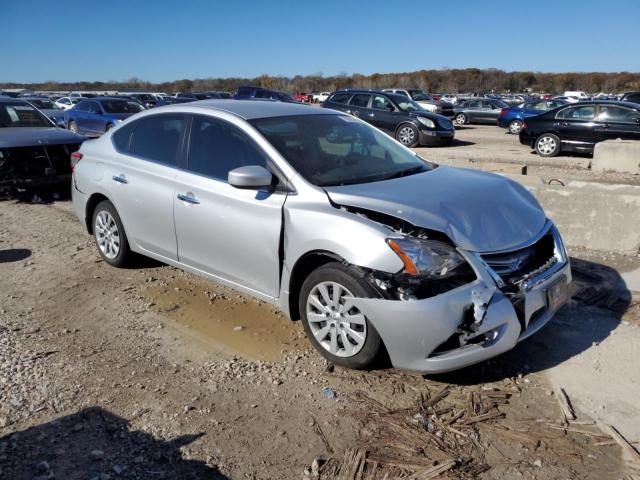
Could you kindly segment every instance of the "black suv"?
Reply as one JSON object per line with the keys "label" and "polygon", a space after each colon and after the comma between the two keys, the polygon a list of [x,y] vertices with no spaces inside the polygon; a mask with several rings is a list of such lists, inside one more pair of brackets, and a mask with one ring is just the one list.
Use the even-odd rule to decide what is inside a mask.
{"label": "black suv", "polygon": [[454,138],[455,130],[452,122],[446,117],[432,113],[424,109],[414,101],[403,95],[378,91],[362,90],[341,90],[333,93],[323,104],[323,108],[330,108],[348,113],[369,123],[392,136],[405,146],[412,147],[420,145],[449,145]]}

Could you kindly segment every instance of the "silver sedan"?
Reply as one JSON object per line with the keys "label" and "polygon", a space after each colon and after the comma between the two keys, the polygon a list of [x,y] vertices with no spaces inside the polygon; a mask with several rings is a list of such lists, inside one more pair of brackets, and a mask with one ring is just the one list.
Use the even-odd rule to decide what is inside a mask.
{"label": "silver sedan", "polygon": [[278,102],[209,100],[158,108],[135,115],[98,139],[87,141],[73,156],[73,205],[78,216],[95,239],[102,258],[114,267],[124,266],[134,253],[148,256],[275,304],[293,320],[301,319],[310,341],[328,360],[350,368],[366,368],[385,349],[394,366],[422,372],[441,372],[456,369],[499,355],[541,328],[566,301],[570,277],[569,261],[559,233],[531,194],[518,184],[501,176],[431,164],[378,130],[356,118],[331,110]]}

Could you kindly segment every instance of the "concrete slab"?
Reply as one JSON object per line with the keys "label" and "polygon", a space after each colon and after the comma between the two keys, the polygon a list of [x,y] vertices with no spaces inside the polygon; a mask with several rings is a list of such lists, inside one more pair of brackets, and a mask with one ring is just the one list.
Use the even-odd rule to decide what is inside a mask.
{"label": "concrete slab", "polygon": [[598,143],[595,147],[592,163],[592,170],[597,171],[611,171],[640,174],[640,141],[632,140],[621,140],[610,140]]}

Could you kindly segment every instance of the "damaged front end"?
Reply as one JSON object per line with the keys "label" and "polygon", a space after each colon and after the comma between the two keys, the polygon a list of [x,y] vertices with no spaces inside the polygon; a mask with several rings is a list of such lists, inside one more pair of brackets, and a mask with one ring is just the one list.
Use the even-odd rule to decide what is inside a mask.
{"label": "damaged front end", "polygon": [[381,336],[394,366],[429,373],[450,371],[487,359],[513,348],[518,341],[532,334],[544,325],[566,300],[566,288],[571,279],[568,260],[560,236],[551,222],[547,221],[542,231],[528,243],[507,251],[484,253],[470,252],[456,247],[441,233],[419,228],[384,214],[346,207],[341,207],[352,213],[369,218],[389,227],[393,233],[386,242],[405,264],[403,270],[394,274],[364,269],[360,269],[380,294],[380,298],[356,298],[352,301],[367,317]]}

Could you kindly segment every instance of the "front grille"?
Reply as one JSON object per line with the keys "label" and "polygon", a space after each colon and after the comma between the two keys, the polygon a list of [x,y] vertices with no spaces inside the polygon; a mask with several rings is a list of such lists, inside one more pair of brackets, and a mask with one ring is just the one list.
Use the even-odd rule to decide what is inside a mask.
{"label": "front grille", "polygon": [[483,260],[508,284],[513,284],[529,274],[553,263],[555,246],[553,236],[551,230],[535,243],[522,249],[503,253],[482,255]]}

